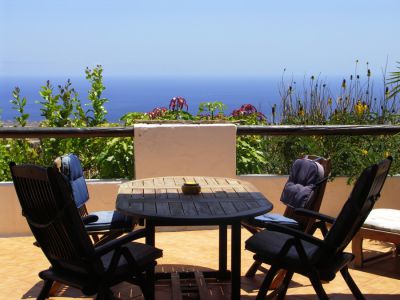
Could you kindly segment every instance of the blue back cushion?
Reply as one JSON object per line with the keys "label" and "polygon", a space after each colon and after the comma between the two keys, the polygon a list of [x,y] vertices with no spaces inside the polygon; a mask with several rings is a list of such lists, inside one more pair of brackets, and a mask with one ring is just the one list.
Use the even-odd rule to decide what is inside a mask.
{"label": "blue back cushion", "polygon": [[74,199],[77,207],[79,208],[85,204],[89,199],[89,195],[82,168],[79,160],[77,156],[73,154],[68,154],[61,157],[61,172],[67,177],[70,182],[73,192]]}
{"label": "blue back cushion", "polygon": [[305,207],[308,201],[311,199],[317,183],[323,178],[324,174],[324,170],[322,166],[317,162],[306,158],[301,158],[303,159],[298,159],[293,163],[289,177],[281,196],[281,201],[290,207],[294,208],[298,208]]}

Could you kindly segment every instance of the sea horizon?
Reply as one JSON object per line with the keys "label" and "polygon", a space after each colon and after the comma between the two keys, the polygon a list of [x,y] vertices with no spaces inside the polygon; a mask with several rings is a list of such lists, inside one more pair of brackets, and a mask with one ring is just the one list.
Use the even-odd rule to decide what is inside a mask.
{"label": "sea horizon", "polygon": [[[252,104],[270,120],[273,104],[280,105],[279,87],[282,82],[282,75],[276,76],[188,76],[184,77],[174,76],[147,76],[143,77],[135,76],[107,76],[102,79],[106,88],[102,96],[110,101],[104,104],[107,111],[106,119],[111,122],[117,122],[125,114],[129,112],[149,112],[157,107],[168,107],[170,99],[177,96],[184,97],[187,101],[190,113],[197,114],[200,102],[220,101],[226,105],[225,115],[231,114],[234,109],[238,109],[242,104]],[[87,96],[90,85],[84,76],[73,76],[69,77],[63,76],[0,76],[0,119],[4,122],[12,121],[17,114],[10,103],[13,89],[17,86],[21,89],[20,96],[27,98],[26,112],[31,115],[27,121],[39,121],[44,119],[40,114],[41,105],[37,102],[42,101],[39,91],[41,86],[45,85],[47,80],[50,80],[54,89],[54,93],[58,93],[58,85],[64,85],[70,78],[73,87],[78,93],[78,97],[84,104],[88,103]],[[320,79],[327,83],[333,93],[340,87],[340,83],[343,77],[335,76],[325,76]],[[301,78],[296,78],[299,82],[308,80],[305,75]],[[285,83],[289,84],[291,77],[285,76]]]}

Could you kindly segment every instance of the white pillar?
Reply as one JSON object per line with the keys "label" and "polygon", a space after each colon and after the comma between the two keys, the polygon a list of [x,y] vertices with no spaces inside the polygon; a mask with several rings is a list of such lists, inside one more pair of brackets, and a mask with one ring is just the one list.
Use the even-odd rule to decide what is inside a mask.
{"label": "white pillar", "polygon": [[134,145],[135,153],[135,174],[137,179],[152,177],[167,176],[177,176],[181,175],[192,176],[211,176],[232,177],[236,177],[236,126],[232,124],[135,124],[135,131]]}

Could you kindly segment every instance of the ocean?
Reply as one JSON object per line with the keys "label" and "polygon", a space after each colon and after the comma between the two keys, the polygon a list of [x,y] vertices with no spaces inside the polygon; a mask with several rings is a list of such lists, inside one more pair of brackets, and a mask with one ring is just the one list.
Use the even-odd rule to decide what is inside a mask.
{"label": "ocean", "polygon": [[[236,77],[228,78],[192,78],[130,77],[104,77],[105,90],[102,96],[110,100],[105,105],[108,112],[107,121],[116,122],[125,114],[129,112],[149,112],[157,107],[168,107],[171,98],[178,96],[184,97],[187,101],[190,113],[197,114],[198,107],[201,102],[222,101],[227,107],[225,114],[231,114],[233,110],[238,108],[242,105],[250,103],[266,115],[270,122],[272,107],[275,103],[279,107],[280,103],[279,88],[282,83],[282,76],[266,77],[240,78]],[[40,110],[41,106],[38,102],[42,101],[39,93],[40,87],[46,84],[46,80],[50,79],[56,94],[58,90],[57,85],[64,85],[68,78],[55,77],[51,78],[27,77],[0,77],[0,121],[12,121],[17,112],[11,108],[12,90],[17,86],[21,89],[21,97],[27,97],[26,112],[30,114],[30,121],[41,121]],[[87,95],[91,84],[83,77],[71,77],[72,86],[79,94],[79,98],[83,104],[87,103]],[[339,94],[343,77],[334,76],[323,80],[328,86],[334,100]],[[382,82],[378,80],[375,84],[374,94],[382,94],[383,88]],[[298,77],[298,87],[306,86],[309,90],[308,81]],[[284,82],[289,85],[289,79]]]}
{"label": "ocean", "polygon": [[[279,98],[278,85],[281,78],[147,78],[125,77],[104,77],[105,90],[102,96],[110,100],[105,105],[108,112],[107,117],[108,121],[116,122],[125,114],[129,112],[148,112],[157,107],[168,107],[170,99],[176,96],[184,97],[187,101],[190,113],[197,114],[199,103],[213,101],[222,101],[227,107],[225,114],[229,114],[243,104],[250,103],[268,116],[274,103],[279,104]],[[16,115],[16,111],[11,108],[12,90],[17,86],[21,89],[21,97],[27,97],[26,111],[30,114],[29,120],[34,121],[41,120],[40,111],[41,106],[38,102],[43,100],[39,94],[40,87],[46,84],[46,80],[50,79],[56,94],[58,90],[57,86],[66,84],[67,78],[43,78],[3,77],[0,81],[0,115],[2,121],[11,121]],[[85,78],[70,78],[73,86],[78,93],[82,103],[87,103],[87,94],[90,86]]]}

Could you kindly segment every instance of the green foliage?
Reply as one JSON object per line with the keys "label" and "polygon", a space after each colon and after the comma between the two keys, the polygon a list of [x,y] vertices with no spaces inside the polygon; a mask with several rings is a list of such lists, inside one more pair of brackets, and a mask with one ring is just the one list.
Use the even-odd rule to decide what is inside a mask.
{"label": "green foliage", "polygon": [[53,88],[49,79],[44,87],[43,85],[39,93],[43,99],[43,101],[39,103],[42,105],[41,114],[44,118],[44,125],[50,127],[59,127],[60,121],[60,117],[61,119],[60,113],[62,106],[58,102],[60,95],[53,95]]}
{"label": "green foliage", "polygon": [[107,141],[105,145],[104,150],[100,152],[99,156],[97,158],[96,163],[99,169],[99,178],[125,178],[130,179],[134,177],[133,170],[134,161],[133,142],[131,138],[114,138]]}
{"label": "green foliage", "polygon": [[236,167],[238,174],[259,174],[264,173],[267,162],[265,150],[266,143],[264,138],[256,136],[249,136],[247,137],[238,137],[236,147],[237,154]]}
{"label": "green foliage", "polygon": [[46,83],[46,85],[41,87],[40,94],[43,98],[43,102],[38,102],[42,105],[41,114],[45,119],[41,122],[41,126],[46,127],[63,127],[82,126],[86,126],[87,122],[87,118],[80,101],[78,98],[78,93],[71,86],[72,84],[69,78],[64,86],[58,85],[59,94],[54,94],[54,90],[49,79]]}
{"label": "green foliage", "polygon": [[216,116],[220,117],[221,119],[224,115],[224,111],[227,107],[222,102],[218,101],[213,101],[215,102],[202,102],[199,104],[198,113],[199,116],[208,119],[214,120]]}
{"label": "green foliage", "polygon": [[[97,126],[106,123],[106,117],[107,111],[104,106],[105,103],[108,102],[108,99],[102,97],[102,92],[105,90],[105,86],[103,84],[103,77],[102,75],[103,69],[101,65],[97,65],[92,71],[88,68],[85,69],[86,78],[91,84],[91,88],[88,94],[88,100],[89,98],[91,108],[87,111],[88,121],[89,119],[88,126]],[[92,115],[88,116],[89,112]]]}
{"label": "green foliage", "polygon": [[[0,140],[0,180],[10,180],[8,162],[13,161],[20,163],[30,162],[45,165],[52,165],[55,157],[68,153],[74,153],[78,154],[83,166],[87,178],[105,178],[109,176],[121,178],[133,178],[133,144],[130,138],[121,139],[97,138],[88,139],[72,138],[65,139],[45,138],[39,140],[15,139],[8,139]],[[101,93],[105,88],[102,82],[102,70],[101,65],[92,70],[86,69],[86,77],[92,85],[89,93],[90,109],[84,112],[77,92],[73,89],[70,79],[63,85],[58,85],[58,89],[55,91],[50,81],[40,88],[40,94],[43,100],[39,103],[42,117],[44,117],[39,126],[44,127],[65,127],[104,126],[106,113],[103,105],[107,100],[101,97]],[[15,119],[16,125],[23,126],[27,124],[29,116],[24,110],[27,100],[20,97],[20,91],[17,87],[13,92],[12,108],[17,111],[18,115]],[[105,126],[114,126],[112,123]]]}
{"label": "green foliage", "polygon": [[27,103],[27,101],[25,97],[24,96],[21,100],[20,93],[20,88],[16,87],[12,93],[13,99],[10,101],[13,105],[12,109],[16,110],[17,111],[19,115],[14,118],[16,122],[19,126],[24,127],[27,123],[28,117],[29,119],[29,114],[25,113],[25,107]]}
{"label": "green foliage", "polygon": [[[378,98],[374,96],[370,70],[367,62],[367,70],[364,78],[358,74],[358,61],[354,73],[341,81],[339,95],[332,95],[328,86],[318,77],[312,76],[299,87],[293,79],[286,83],[283,77],[280,88],[280,105],[272,106],[272,124],[298,125],[375,124],[399,124],[399,106],[396,89],[399,84],[399,72],[393,72],[382,94]],[[237,174],[267,173],[274,174],[287,174],[294,159],[304,154],[313,154],[332,158],[332,177],[346,175],[355,178],[364,167],[389,155],[395,157],[391,173],[400,173],[400,135],[393,136],[281,136],[277,137],[243,136],[237,138]],[[48,138],[39,140],[15,139],[0,139],[0,180],[10,180],[8,161],[14,161],[18,163],[28,162],[51,166],[55,157],[71,152],[79,155],[87,178],[125,178],[130,179],[134,177],[133,143],[132,138],[79,138],[59,139]],[[55,92],[49,80],[40,90],[41,100],[41,114],[44,118],[40,126],[51,127],[120,126],[106,121],[107,112],[104,106],[108,99],[101,97],[105,88],[103,84],[102,67],[97,65],[93,70],[85,69],[86,78],[92,84],[88,94],[90,108],[85,112],[70,79]],[[175,97],[170,100],[169,108],[159,107],[147,113],[130,112],[120,118],[125,126],[131,126],[138,122],[177,122],[187,120],[193,122],[215,121],[232,122],[248,125],[268,125],[267,118],[251,104],[245,104],[225,115],[226,106],[221,102],[202,102],[199,106],[197,115],[193,115],[188,112],[188,102],[182,97]],[[30,115],[24,112],[28,100],[20,95],[20,91],[17,87],[12,94],[11,106],[16,111],[15,126],[26,126]]]}
{"label": "green foliage", "polygon": [[399,71],[391,72],[391,75],[388,80],[387,84],[392,85],[394,85],[393,86],[388,96],[389,100],[391,98],[393,98],[400,92],[400,62],[397,62],[398,65],[397,68]]}
{"label": "green foliage", "polygon": [[[331,94],[327,85],[318,78],[312,76],[299,87],[292,79],[288,84],[282,79],[280,90],[282,111],[280,123],[290,125],[355,125],[366,124],[370,125],[389,124],[399,124],[399,104],[396,97],[389,98],[388,87],[378,98],[374,96],[370,70],[367,62],[364,78],[358,73],[358,60],[356,65],[354,73],[341,81],[339,95],[335,96]],[[267,173],[273,173],[284,174],[288,172],[288,167],[294,159],[306,153],[324,156],[332,158],[332,177],[339,176],[350,176],[350,180],[356,178],[363,168],[389,155],[393,156],[396,160],[399,155],[399,136],[326,136],[304,137],[287,137],[268,138],[267,153],[274,165],[267,164]],[[391,169],[391,173],[399,173],[395,163]]]}
{"label": "green foliage", "polygon": [[124,126],[131,126],[135,124],[137,122],[143,121],[150,120],[148,114],[137,112],[131,112],[124,115],[119,119],[124,122]]}

